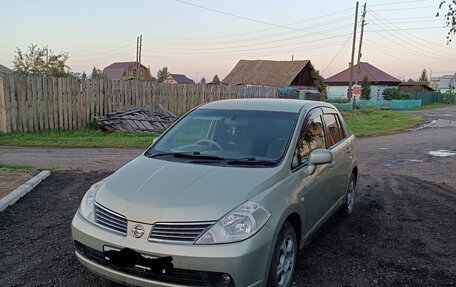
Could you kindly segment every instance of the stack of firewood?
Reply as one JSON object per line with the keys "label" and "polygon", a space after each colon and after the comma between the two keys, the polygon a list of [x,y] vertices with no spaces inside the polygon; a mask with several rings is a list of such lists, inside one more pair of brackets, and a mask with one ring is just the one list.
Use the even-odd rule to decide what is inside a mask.
{"label": "stack of firewood", "polygon": [[145,131],[156,132],[161,132],[170,126],[177,118],[176,116],[161,105],[154,107],[147,106],[144,108],[122,109],[97,118],[97,122],[101,126],[103,130],[110,131],[120,130],[121,131],[130,131],[141,132]]}

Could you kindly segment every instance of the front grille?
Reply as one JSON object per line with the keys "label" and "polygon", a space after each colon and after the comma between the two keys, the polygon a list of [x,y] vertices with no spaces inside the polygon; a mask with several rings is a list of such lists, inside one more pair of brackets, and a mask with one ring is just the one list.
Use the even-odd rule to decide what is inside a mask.
{"label": "front grille", "polygon": [[126,236],[127,232],[127,221],[126,217],[111,210],[99,204],[99,203],[95,202],[95,223],[104,228],[119,234]]}
{"label": "front grille", "polygon": [[[97,250],[87,246],[77,241],[74,241],[76,249],[79,254],[92,261],[112,269],[138,277],[173,284],[178,284],[188,286],[198,286],[211,287],[220,286],[217,282],[222,273],[217,272],[201,271],[185,269],[174,268],[167,270],[167,272],[163,274],[155,274],[143,268],[137,267],[122,268],[115,265],[105,258],[103,252]],[[228,287],[236,287],[233,281]]]}
{"label": "front grille", "polygon": [[155,223],[152,228],[149,238],[150,241],[160,242],[181,243],[193,244],[208,228],[212,226],[215,222],[187,222],[177,223]]}

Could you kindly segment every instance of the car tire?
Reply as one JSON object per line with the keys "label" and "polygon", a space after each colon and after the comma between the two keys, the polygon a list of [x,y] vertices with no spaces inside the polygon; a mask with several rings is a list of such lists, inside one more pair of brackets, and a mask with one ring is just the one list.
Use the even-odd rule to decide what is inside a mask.
{"label": "car tire", "polygon": [[344,205],[343,203],[342,207],[341,212],[343,216],[347,217],[351,215],[353,211],[354,200],[356,187],[356,180],[354,174],[352,173],[350,177],[350,178],[346,193]]}
{"label": "car tire", "polygon": [[298,249],[296,233],[292,224],[285,222],[280,231],[276,242],[270,268],[267,287],[287,287],[291,286],[292,279],[296,264]]}

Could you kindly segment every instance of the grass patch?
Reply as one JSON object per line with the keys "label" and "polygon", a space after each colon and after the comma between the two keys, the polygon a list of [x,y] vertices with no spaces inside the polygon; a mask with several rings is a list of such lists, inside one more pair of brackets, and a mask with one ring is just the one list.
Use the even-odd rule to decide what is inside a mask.
{"label": "grass patch", "polygon": [[124,132],[118,131],[110,133],[87,128],[85,129],[66,131],[43,131],[31,133],[0,133],[0,145],[17,146],[35,146],[58,147],[139,147],[144,148],[150,145],[153,139],[154,138],[159,135],[152,133],[145,133]]}
{"label": "grass patch", "polygon": [[368,136],[384,134],[389,134],[404,130],[411,127],[415,126],[424,120],[421,117],[397,111],[387,110],[382,110],[374,108],[354,110],[353,111],[344,113],[344,117],[351,131],[357,136]]}
{"label": "grass patch", "polygon": [[33,166],[28,165],[24,164],[5,163],[1,163],[0,161],[0,169],[4,169],[19,170],[29,170],[34,169]]}

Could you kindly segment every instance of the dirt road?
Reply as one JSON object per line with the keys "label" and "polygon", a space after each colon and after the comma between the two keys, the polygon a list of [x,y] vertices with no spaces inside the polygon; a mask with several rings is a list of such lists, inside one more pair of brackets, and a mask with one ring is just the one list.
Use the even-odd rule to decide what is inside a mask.
{"label": "dirt road", "polygon": [[[456,121],[456,106],[448,111],[440,112],[450,124],[446,126],[433,125],[400,134],[360,139],[360,173],[354,214],[348,219],[335,217],[300,255],[294,280],[294,286],[456,286],[456,156],[451,156],[451,151],[456,151],[456,126],[451,126],[452,121]],[[70,222],[84,193],[91,184],[111,173],[85,170],[96,169],[97,165],[92,163],[86,167],[77,166],[79,171],[70,170],[54,173],[36,189],[0,214],[0,286],[118,286],[86,271],[74,257],[70,234]],[[100,166],[109,171],[138,154],[138,150],[109,150],[110,157],[104,156],[103,150],[98,150],[95,157],[105,160]],[[3,147],[0,151],[0,161],[6,161]],[[76,155],[66,168],[74,168]],[[431,111],[437,116],[434,120],[440,120],[439,112]],[[88,155],[84,161],[97,161]],[[109,161],[117,159],[113,166],[109,166]]]}

